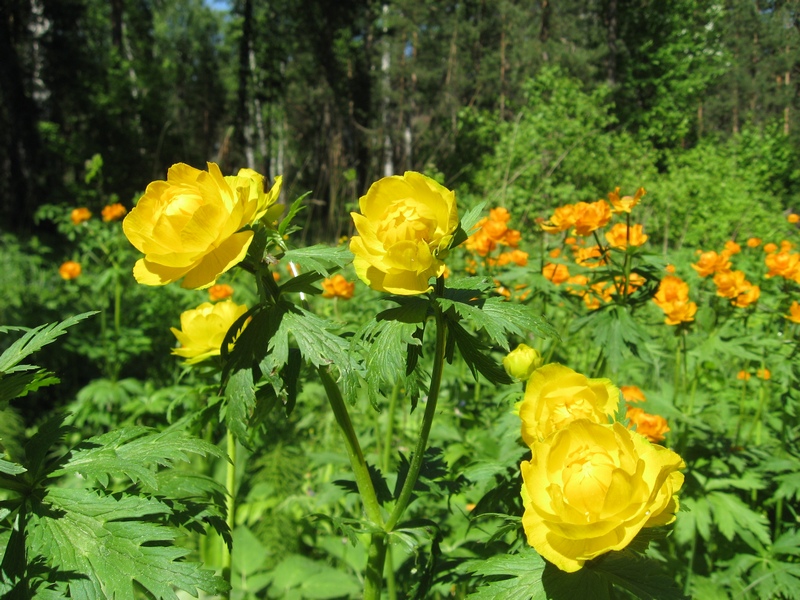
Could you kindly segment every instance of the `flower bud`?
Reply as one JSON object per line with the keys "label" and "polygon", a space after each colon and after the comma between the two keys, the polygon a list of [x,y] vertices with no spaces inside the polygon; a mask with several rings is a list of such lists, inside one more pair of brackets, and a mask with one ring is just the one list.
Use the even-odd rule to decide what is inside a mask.
{"label": "flower bud", "polygon": [[525,381],[529,378],[534,371],[541,366],[543,361],[541,355],[537,350],[530,347],[525,344],[520,344],[503,359],[503,365],[509,376]]}

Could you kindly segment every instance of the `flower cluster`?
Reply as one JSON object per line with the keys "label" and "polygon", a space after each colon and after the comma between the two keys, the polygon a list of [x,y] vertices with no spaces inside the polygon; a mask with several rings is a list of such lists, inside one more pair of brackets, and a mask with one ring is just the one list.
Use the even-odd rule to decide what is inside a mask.
{"label": "flower cluster", "polygon": [[606,201],[602,199],[592,203],[580,202],[556,208],[551,218],[541,224],[542,229],[549,233],[557,233],[573,229],[575,235],[586,236],[605,225],[610,221],[612,214],[610,206]]}
{"label": "flower cluster", "polygon": [[664,525],[674,521],[678,506],[677,493],[683,482],[681,470],[685,465],[679,455],[668,449],[651,443],[641,432],[634,431],[613,420],[619,401],[619,390],[606,379],[590,379],[562,365],[550,364],[535,370],[528,381],[524,399],[518,406],[523,439],[531,449],[531,460],[521,462],[523,513],[522,521],[528,542],[545,558],[564,571],[573,572],[582,568],[585,562],[613,550],[620,550],[628,545],[642,528]]}
{"label": "flower cluster", "polygon": [[323,292],[322,296],[325,298],[341,298],[344,300],[348,300],[353,297],[355,289],[355,283],[347,281],[342,275],[337,273],[333,277],[324,279],[322,283]]}
{"label": "flower cluster", "polygon": [[670,431],[666,419],[660,416],[647,413],[642,408],[631,406],[631,403],[645,402],[646,398],[641,389],[637,386],[623,386],[619,389],[626,403],[626,416],[629,428],[635,428],[636,432],[644,436],[650,441],[656,443],[664,441],[666,433]]}
{"label": "flower cluster", "polygon": [[[731,257],[741,252],[741,246],[732,239],[725,243],[724,249],[720,252],[698,250],[698,261],[690,266],[702,277],[708,277],[713,275],[713,281],[717,288],[716,295],[730,299],[732,305],[743,309],[756,303],[760,296],[760,287],[748,281],[744,272],[732,269]],[[754,238],[750,238],[747,243],[748,248],[755,248],[760,245],[761,240]]]}

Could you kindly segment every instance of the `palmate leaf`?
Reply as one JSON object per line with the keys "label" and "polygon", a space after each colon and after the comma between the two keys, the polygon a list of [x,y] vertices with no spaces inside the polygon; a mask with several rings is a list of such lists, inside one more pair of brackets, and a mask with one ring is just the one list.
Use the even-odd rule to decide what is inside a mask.
{"label": "palmate leaf", "polygon": [[631,316],[627,308],[619,305],[607,305],[571,323],[570,330],[574,332],[588,325],[594,336],[594,344],[601,349],[612,370],[617,370],[623,359],[630,353],[645,360],[649,355],[645,344],[650,341],[649,336]]}
{"label": "palmate leaf", "polygon": [[70,458],[62,468],[52,473],[51,476],[78,473],[89,480],[96,480],[104,487],[108,486],[110,478],[124,477],[142,485],[149,493],[158,489],[156,467],[171,467],[177,462],[189,462],[192,455],[224,457],[224,453],[219,448],[201,439],[189,436],[185,432],[173,429],[158,433],[146,427],[128,427],[88,439],[72,452]]}
{"label": "palmate leaf", "polygon": [[482,374],[487,380],[495,384],[507,384],[512,383],[512,379],[507,374],[490,355],[490,347],[463,328],[458,322],[448,319],[447,326],[449,337],[446,355],[448,362],[453,362],[453,343],[457,346],[464,360],[476,378],[478,373]]}
{"label": "palmate leaf", "polygon": [[[548,600],[542,585],[542,577],[546,563],[533,549],[525,548],[519,554],[494,556],[485,560],[469,562],[466,569],[479,577],[493,580],[483,584],[474,592],[467,596],[468,600]],[[588,598],[593,596],[584,596]]]}
{"label": "palmate leaf", "polygon": [[119,600],[135,600],[134,580],[157,599],[177,599],[174,587],[196,595],[199,589],[209,593],[222,593],[228,585],[209,570],[203,570],[199,564],[180,561],[189,551],[167,545],[177,536],[175,530],[142,520],[148,517],[167,514],[170,509],[158,500],[127,496],[118,499],[108,496],[100,496],[90,490],[51,488],[41,501],[33,504],[28,525],[28,552],[30,556],[44,556],[55,577],[68,577],[69,597],[81,600],[112,598]]}
{"label": "palmate leaf", "polygon": [[288,250],[281,258],[282,261],[289,261],[298,264],[304,271],[315,271],[322,274],[327,277],[330,273],[330,270],[341,268],[351,263],[353,259],[353,255],[348,248],[343,246],[333,247],[325,245],[316,245],[307,247]]}

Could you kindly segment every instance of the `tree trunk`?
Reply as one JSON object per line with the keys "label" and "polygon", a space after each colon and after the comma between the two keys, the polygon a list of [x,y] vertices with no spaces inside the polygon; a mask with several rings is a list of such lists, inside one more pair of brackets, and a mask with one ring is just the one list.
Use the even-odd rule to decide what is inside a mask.
{"label": "tree trunk", "polygon": [[252,127],[249,116],[248,90],[250,77],[250,56],[251,50],[253,10],[252,0],[244,0],[243,9],[242,34],[239,51],[238,95],[237,100],[236,129],[236,147],[244,154],[246,166],[250,168],[255,168],[255,155],[252,143]]}
{"label": "tree trunk", "polygon": [[389,5],[384,3],[382,7],[383,31],[381,63],[382,99],[382,114],[381,118],[382,126],[383,148],[383,167],[382,171],[384,177],[390,176],[395,174],[393,159],[393,146],[390,134],[391,123],[390,122],[390,92],[391,86],[389,69],[391,60],[390,53],[390,46],[386,21],[388,17]]}
{"label": "tree trunk", "polygon": [[608,0],[606,14],[607,44],[608,49],[607,68],[607,80],[610,86],[614,86],[616,82],[617,39],[617,25],[618,23],[617,0]]}
{"label": "tree trunk", "polygon": [[541,0],[540,4],[542,13],[541,22],[541,26],[539,34],[539,39],[542,46],[542,55],[544,62],[549,62],[549,56],[546,49],[546,45],[550,37],[552,10],[549,0]]}

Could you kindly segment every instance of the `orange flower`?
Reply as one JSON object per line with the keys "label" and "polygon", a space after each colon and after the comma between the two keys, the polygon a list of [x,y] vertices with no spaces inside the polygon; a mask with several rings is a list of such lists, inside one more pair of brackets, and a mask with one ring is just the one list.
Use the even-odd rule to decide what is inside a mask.
{"label": "orange flower", "polygon": [[348,282],[342,275],[337,273],[333,277],[324,279],[322,283],[323,292],[322,296],[325,298],[341,298],[347,300],[351,299],[353,297],[355,288],[355,283]]}
{"label": "orange flower", "polygon": [[510,254],[510,258],[512,262],[519,266],[526,266],[528,262],[528,253],[517,249],[514,249]]}
{"label": "orange flower", "polygon": [[71,220],[74,225],[78,225],[83,222],[91,218],[92,214],[86,207],[80,207],[72,210],[70,216]]}
{"label": "orange flower", "polygon": [[76,278],[81,275],[82,271],[81,265],[79,263],[72,261],[65,261],[59,268],[59,273],[61,277],[65,280],[71,280]]}
{"label": "orange flower", "polygon": [[588,277],[582,274],[578,274],[570,277],[567,279],[565,289],[570,293],[576,295],[584,296],[586,293],[586,289],[581,289],[575,286],[580,286],[584,287],[588,285]]}
{"label": "orange flower", "polygon": [[770,242],[764,245],[763,250],[765,253],[770,254],[777,251],[778,247],[776,244]]}
{"label": "orange flower", "polygon": [[211,302],[213,302],[231,297],[234,291],[230,285],[226,284],[217,284],[208,288],[209,298]]}
{"label": "orange flower", "polygon": [[495,221],[506,223],[510,220],[511,216],[507,209],[503,207],[498,207],[490,210],[490,214],[489,219]]}
{"label": "orange flower", "polygon": [[558,285],[567,281],[570,276],[567,265],[562,264],[548,263],[544,266],[543,273],[544,277],[557,285]]}
{"label": "orange flower", "polygon": [[[589,247],[581,248],[580,247],[575,250],[575,261],[581,266],[591,268],[596,268],[605,264],[605,258],[598,245]],[[591,262],[589,261],[594,258],[599,258],[599,261]]]}
{"label": "orange flower", "polygon": [[723,253],[727,255],[725,256],[730,256],[741,252],[741,245],[732,240],[729,240],[725,242]]}
{"label": "orange flower", "polygon": [[672,304],[669,310],[665,310],[665,324],[672,325],[678,325],[685,322],[692,322],[697,310],[697,306],[695,302],[687,301],[677,301]]}
{"label": "orange flower", "polygon": [[744,370],[740,370],[737,374],[737,379],[746,381],[750,380],[751,376],[752,375],[748,372]]}
{"label": "orange flower", "polygon": [[647,192],[641,187],[638,188],[633,197],[629,196],[624,196],[620,198],[619,193],[620,188],[616,186],[615,191],[608,193],[608,197],[615,213],[631,213],[632,208],[638,204],[640,200]]}
{"label": "orange flower", "polygon": [[511,291],[505,287],[500,284],[496,279],[495,282],[496,286],[495,291],[498,295],[503,296],[506,300],[510,300],[511,296]]}
{"label": "orange flower", "polygon": [[588,235],[597,229],[606,225],[611,220],[611,212],[609,204],[604,200],[598,200],[597,202],[589,203],[580,202],[575,205],[575,210],[577,217],[574,223],[575,233],[580,236],[584,236]]}
{"label": "orange flower", "polygon": [[548,255],[552,258],[557,258],[560,256],[561,252],[561,248],[554,248],[548,252]]}
{"label": "orange flower", "polygon": [[767,380],[771,379],[771,373],[769,369],[765,368],[761,369],[758,369],[756,373],[756,377],[761,378],[759,379]]}
{"label": "orange flower", "polygon": [[762,241],[761,238],[753,237],[752,237],[748,239],[746,243],[749,248],[755,248],[761,245]]}
{"label": "orange flower", "polygon": [[787,240],[782,240],[779,245],[780,249],[780,251],[785,252],[787,252],[794,248],[794,244],[791,242]]}
{"label": "orange flower", "polygon": [[787,279],[792,279],[797,276],[800,269],[800,254],[796,253],[791,253],[787,251],[783,251],[766,255],[765,262],[769,270],[765,277],[781,276]]}
{"label": "orange flower", "polygon": [[695,303],[688,300],[688,285],[676,276],[668,275],[661,282],[653,300],[662,310],[665,314],[665,323],[669,325],[677,325],[684,322],[692,322],[696,313],[697,307]]}
{"label": "orange flower", "polygon": [[565,231],[574,225],[577,215],[575,205],[569,204],[555,209],[553,214],[549,220],[540,224],[541,228],[548,233],[555,233]]}
{"label": "orange flower", "polygon": [[521,233],[519,230],[509,229],[505,233],[504,243],[514,248],[517,247],[521,239]]}
{"label": "orange flower", "polygon": [[800,220],[800,215],[799,215],[795,213],[792,213],[787,216],[787,221],[791,224],[795,224],[799,222]]}
{"label": "orange flower", "polygon": [[588,309],[593,310],[599,307],[601,303],[607,303],[611,301],[613,294],[616,290],[612,283],[605,281],[601,281],[591,285],[589,292],[584,297],[584,302]]}
{"label": "orange flower", "polygon": [[570,245],[575,244],[577,240],[576,239],[575,237],[567,237],[564,241],[564,242],[566,245]]}
{"label": "orange flower", "polygon": [[[630,295],[646,283],[646,279],[642,276],[637,273],[630,273],[628,278],[627,285],[626,295]],[[621,289],[624,283],[624,276],[615,276],[615,281]]]}
{"label": "orange flower", "polygon": [[643,234],[642,225],[638,224],[632,225],[630,231],[625,223],[617,223],[609,230],[604,234],[611,247],[626,249],[629,242],[631,246],[641,246],[647,241],[648,236]]}
{"label": "orange flower", "polygon": [[628,407],[626,413],[626,417],[629,421],[629,429],[635,428],[636,432],[644,436],[653,443],[657,443],[662,441],[666,438],[664,434],[670,431],[666,419],[660,416],[646,413],[643,409],[639,408]]}
{"label": "orange flower", "polygon": [[758,301],[760,297],[760,287],[757,285],[750,285],[743,290],[739,294],[732,302],[735,307],[745,308]]}
{"label": "orange flower", "polygon": [[620,386],[620,391],[623,397],[626,402],[644,402],[646,398],[642,391],[638,386],[632,385],[626,386]]}
{"label": "orange flower", "polygon": [[667,264],[665,268],[665,271],[670,274],[674,274],[676,270],[675,266],[672,264]]}
{"label": "orange flower", "polygon": [[800,305],[797,301],[793,301],[791,306],[789,308],[789,315],[786,315],[783,317],[795,323],[800,323]]}
{"label": "orange flower", "polygon": [[504,222],[490,219],[483,224],[482,230],[494,243],[502,242],[508,228]]}
{"label": "orange flower", "polygon": [[745,279],[745,272],[738,271],[723,271],[719,272],[715,275],[713,280],[717,288],[717,295],[722,297],[731,298],[735,298],[747,288],[750,284]]}
{"label": "orange flower", "polygon": [[697,263],[690,264],[696,270],[701,277],[706,277],[716,272],[724,271],[730,269],[730,263],[724,254],[719,255],[714,251],[706,251],[700,253],[700,257]]}
{"label": "orange flower", "polygon": [[481,228],[476,233],[469,237],[465,245],[467,249],[473,251],[481,256],[486,256],[497,246]]}
{"label": "orange flower", "polygon": [[125,216],[128,210],[120,203],[114,203],[104,207],[101,212],[103,221],[108,222],[118,220]]}

